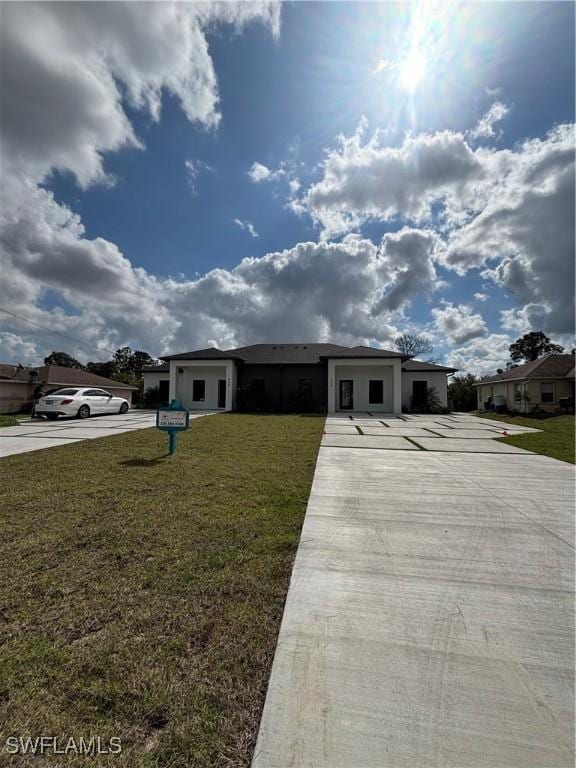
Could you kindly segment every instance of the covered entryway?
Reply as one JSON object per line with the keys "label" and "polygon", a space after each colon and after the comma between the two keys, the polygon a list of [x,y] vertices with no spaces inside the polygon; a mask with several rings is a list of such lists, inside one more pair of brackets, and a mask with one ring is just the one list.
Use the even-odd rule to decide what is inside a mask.
{"label": "covered entryway", "polygon": [[207,360],[170,360],[170,399],[178,399],[183,406],[192,411],[201,410],[231,410],[234,406],[234,396],[236,381],[236,373],[234,361],[220,359],[214,362]]}
{"label": "covered entryway", "polygon": [[328,412],[345,411],[395,413],[401,413],[401,360],[397,358],[384,358],[382,359],[341,359],[328,361]]}

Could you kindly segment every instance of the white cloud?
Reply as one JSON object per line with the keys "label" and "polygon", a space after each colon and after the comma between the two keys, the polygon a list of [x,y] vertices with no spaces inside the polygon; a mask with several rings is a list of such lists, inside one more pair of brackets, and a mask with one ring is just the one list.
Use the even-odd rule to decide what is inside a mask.
{"label": "white cloud", "polygon": [[184,164],[188,181],[188,183],[193,194],[198,194],[197,183],[196,184],[198,178],[202,172],[212,172],[214,169],[210,165],[199,159],[186,159]]}
{"label": "white cloud", "polygon": [[234,223],[243,230],[248,232],[253,238],[258,238],[259,236],[258,232],[255,229],[252,223],[246,220],[245,221],[235,218]]}
{"label": "white cloud", "polygon": [[477,292],[473,294],[473,296],[477,301],[481,302],[485,302],[489,299],[489,295],[487,293]]}
{"label": "white cloud", "polygon": [[273,175],[271,170],[266,166],[258,162],[254,162],[248,172],[249,177],[254,183],[258,183],[269,179]]}
{"label": "white cloud", "polygon": [[476,338],[450,352],[446,359],[446,364],[458,368],[461,373],[470,372],[480,376],[491,374],[495,374],[498,368],[505,368],[506,364],[509,359],[509,346],[512,342],[511,337],[505,334],[491,334],[484,338]]}
{"label": "white cloud", "polygon": [[367,125],[363,120],[353,137],[340,137],[340,148],[329,152],[323,166],[323,178],[309,189],[306,198],[307,207],[315,221],[322,226],[326,237],[355,229],[368,219],[390,220],[398,216],[420,223],[430,217],[433,202],[455,192],[467,182],[480,177],[483,172],[482,163],[461,134],[448,131],[406,137],[400,147],[381,146],[382,134],[377,131],[369,141],[365,141]]}
{"label": "white cloud", "polygon": [[450,132],[406,136],[399,148],[382,145],[382,134],[377,132],[367,140],[367,121],[362,121],[353,137],[340,139],[340,147],[327,153],[322,176],[296,203],[300,214],[304,207],[323,229],[322,236],[327,238],[356,229],[372,219],[387,222],[401,220],[441,232],[447,242],[438,244],[437,255],[442,264],[462,275],[471,269],[483,269],[482,276],[505,288],[521,303],[533,305],[529,323],[550,333],[570,333],[574,322],[574,125],[558,126],[542,139],[529,140],[511,150],[497,150],[486,147],[471,148],[463,134]]}
{"label": "white cloud", "polygon": [[492,104],[487,113],[485,113],[474,128],[468,132],[469,137],[473,139],[484,139],[488,138],[493,139],[499,134],[494,130],[494,126],[505,118],[509,113],[509,107],[501,101],[497,101]]}
{"label": "white cloud", "polygon": [[480,314],[474,314],[471,307],[464,305],[453,306],[453,303],[446,303],[443,309],[434,308],[432,312],[437,328],[451,344],[463,344],[471,340],[480,336],[484,336],[487,332],[487,327],[485,322]]}

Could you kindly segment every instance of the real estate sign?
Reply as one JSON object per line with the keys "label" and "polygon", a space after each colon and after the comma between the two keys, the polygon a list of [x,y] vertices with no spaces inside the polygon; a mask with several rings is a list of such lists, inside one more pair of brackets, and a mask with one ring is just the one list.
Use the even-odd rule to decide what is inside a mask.
{"label": "real estate sign", "polygon": [[189,411],[181,406],[177,400],[172,400],[169,406],[157,409],[156,425],[158,429],[169,433],[169,454],[174,454],[176,450],[176,438],[177,432],[188,429],[189,423]]}

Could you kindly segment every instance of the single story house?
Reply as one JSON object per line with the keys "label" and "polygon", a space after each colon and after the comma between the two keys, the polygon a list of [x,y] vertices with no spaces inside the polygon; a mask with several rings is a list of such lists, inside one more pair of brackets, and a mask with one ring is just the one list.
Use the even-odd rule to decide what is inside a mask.
{"label": "single story house", "polygon": [[571,354],[549,353],[535,360],[505,371],[497,375],[486,378],[476,384],[479,409],[485,409],[486,405],[502,406],[511,411],[526,413],[538,411],[556,412],[574,409],[575,381],[575,357]]}
{"label": "single story house", "polygon": [[295,344],[258,344],[227,350],[210,348],[162,357],[164,365],[144,368],[144,389],[159,387],[162,401],[177,399],[190,410],[216,409],[231,410],[241,406],[271,411],[325,410],[400,413],[403,408],[410,408],[412,396],[420,397],[430,388],[435,387],[442,404],[447,405],[447,376],[457,369],[417,361],[397,352],[361,346],[351,348],[329,343],[313,343]]}
{"label": "single story house", "polygon": [[48,365],[33,367],[24,367],[11,364],[0,364],[0,413],[5,414],[16,413],[28,409],[32,403],[35,389],[43,381],[46,391],[58,389],[62,387],[95,387],[109,391],[112,395],[124,398],[131,402],[132,394],[136,387],[82,370],[60,366]]}

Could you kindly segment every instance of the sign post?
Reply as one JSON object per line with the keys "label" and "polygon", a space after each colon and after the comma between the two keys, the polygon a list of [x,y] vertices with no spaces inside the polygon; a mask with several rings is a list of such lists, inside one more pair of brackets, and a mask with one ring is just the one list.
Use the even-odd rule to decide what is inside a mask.
{"label": "sign post", "polygon": [[186,408],[182,407],[178,400],[173,399],[168,407],[161,407],[157,410],[156,425],[158,429],[168,432],[169,436],[169,454],[172,455],[176,452],[176,437],[178,432],[188,429],[189,425],[189,412]]}

